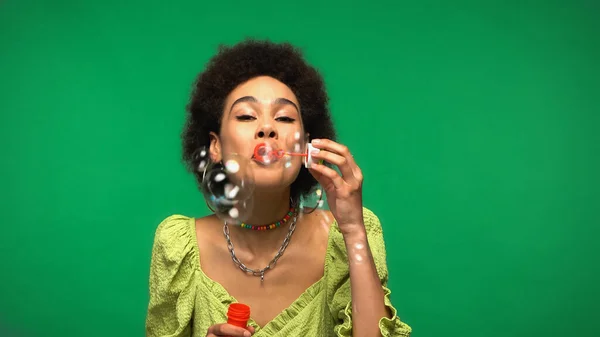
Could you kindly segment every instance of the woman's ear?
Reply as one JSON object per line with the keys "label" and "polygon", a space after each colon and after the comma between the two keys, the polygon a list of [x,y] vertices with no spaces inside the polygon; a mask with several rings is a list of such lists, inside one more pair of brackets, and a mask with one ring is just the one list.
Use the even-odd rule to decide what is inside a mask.
{"label": "woman's ear", "polygon": [[219,136],[215,133],[211,131],[210,133],[209,131],[210,145],[209,152],[211,160],[216,163],[222,160],[221,147]]}

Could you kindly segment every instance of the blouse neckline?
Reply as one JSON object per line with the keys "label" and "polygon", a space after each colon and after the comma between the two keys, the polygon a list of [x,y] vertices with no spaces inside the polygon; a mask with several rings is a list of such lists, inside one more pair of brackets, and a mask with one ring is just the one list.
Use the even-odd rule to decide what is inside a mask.
{"label": "blouse neckline", "polygon": [[[332,230],[337,230],[337,223],[335,218],[329,229],[323,276],[311,285],[297,298],[287,307],[261,328],[251,316],[248,321],[248,325],[253,326],[257,332],[260,330],[269,330],[281,321],[285,322],[297,316],[310,302],[314,297],[320,293],[322,289],[322,285],[327,274],[331,258],[329,252],[333,242]],[[195,267],[200,277],[223,306],[226,312],[227,306],[232,303],[238,303],[237,299],[230,294],[223,285],[212,279],[202,270],[200,260],[200,255],[196,233],[196,218],[190,217],[189,223],[191,240],[195,259]],[[269,333],[274,333],[276,330]]]}

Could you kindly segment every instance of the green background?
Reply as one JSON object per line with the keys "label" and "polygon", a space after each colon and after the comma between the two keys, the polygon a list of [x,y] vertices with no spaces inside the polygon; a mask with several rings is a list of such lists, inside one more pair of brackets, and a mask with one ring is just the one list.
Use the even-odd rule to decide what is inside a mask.
{"label": "green background", "polygon": [[305,50],[307,58],[323,72],[331,97],[331,106],[341,142],[349,146],[365,174],[364,201],[382,220],[387,245],[392,299],[402,318],[414,328],[413,336],[598,336],[599,293],[599,183],[600,5],[594,1],[391,2],[373,1],[238,2],[167,1],[3,1],[0,5],[0,138],[1,142],[0,323],[0,334],[27,336],[142,336],[144,329],[150,252],[155,226],[168,214],[207,215],[207,210],[193,180],[180,163],[180,132],[192,81],[220,43],[233,43],[247,36],[290,41]]}

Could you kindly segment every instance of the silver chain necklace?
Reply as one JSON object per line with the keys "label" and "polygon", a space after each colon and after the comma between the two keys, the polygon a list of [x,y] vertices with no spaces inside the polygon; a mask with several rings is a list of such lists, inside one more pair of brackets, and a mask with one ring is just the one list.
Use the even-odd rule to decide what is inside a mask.
{"label": "silver chain necklace", "polygon": [[240,261],[235,254],[233,244],[231,241],[229,228],[226,221],[224,224],[223,231],[225,237],[227,241],[227,245],[233,261],[240,269],[246,273],[250,274],[254,276],[261,276],[261,284],[264,280],[264,275],[266,271],[274,268],[276,264],[279,259],[283,254],[289,243],[292,235],[295,231],[298,212],[296,211],[292,222],[290,225],[288,232],[284,240],[282,245],[275,256],[270,262],[267,266],[259,270],[255,269],[248,268],[245,264]]}

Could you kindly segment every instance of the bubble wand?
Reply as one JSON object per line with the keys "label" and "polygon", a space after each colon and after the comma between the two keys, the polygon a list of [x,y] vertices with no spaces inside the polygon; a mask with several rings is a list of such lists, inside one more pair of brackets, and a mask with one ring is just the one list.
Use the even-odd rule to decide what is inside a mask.
{"label": "bubble wand", "polygon": [[285,151],[282,149],[275,149],[271,146],[266,143],[260,143],[256,145],[254,150],[254,154],[253,158],[259,162],[263,164],[267,164],[271,163],[274,159],[278,160],[282,158],[287,155],[292,156],[304,157],[304,166],[309,169],[313,163],[320,163],[323,161],[316,162],[313,158],[311,152],[315,149],[310,142],[306,144],[306,151],[303,153],[298,153]]}
{"label": "bubble wand", "polygon": [[[278,160],[287,155],[292,156],[304,157],[304,165],[306,168],[310,168],[312,164],[317,163],[321,164],[324,160],[315,161],[311,154],[315,147],[313,147],[311,143],[306,143],[306,150],[304,153],[288,152],[281,149],[275,149],[265,142],[256,145],[254,152],[253,158],[257,161],[264,165],[272,163],[274,159]],[[323,205],[323,194],[321,189],[317,189],[316,193],[319,198],[315,206],[306,209],[302,207],[304,213],[311,213]],[[297,152],[301,152],[299,148]]]}

